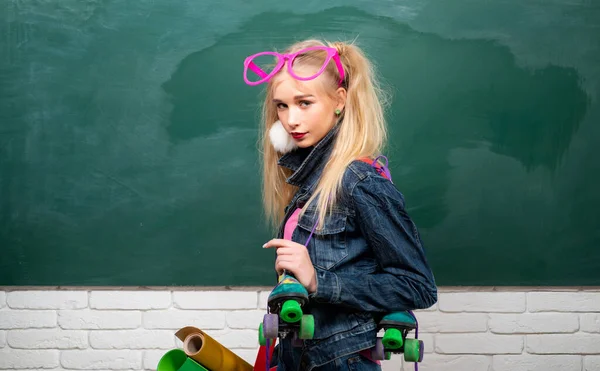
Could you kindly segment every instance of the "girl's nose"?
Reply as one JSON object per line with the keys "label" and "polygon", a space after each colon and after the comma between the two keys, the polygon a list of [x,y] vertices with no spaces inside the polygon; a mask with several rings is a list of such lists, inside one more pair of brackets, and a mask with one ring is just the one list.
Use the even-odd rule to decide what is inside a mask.
{"label": "girl's nose", "polygon": [[292,111],[294,110],[290,110],[288,117],[288,124],[292,129],[296,127],[300,124],[300,114],[297,112]]}

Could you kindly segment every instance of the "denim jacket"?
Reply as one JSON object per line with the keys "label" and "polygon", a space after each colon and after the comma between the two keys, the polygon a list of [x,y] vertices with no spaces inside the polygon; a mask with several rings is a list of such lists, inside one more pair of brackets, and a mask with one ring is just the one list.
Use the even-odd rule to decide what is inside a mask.
{"label": "denim jacket", "polygon": [[[437,302],[437,289],[433,274],[427,262],[417,227],[406,212],[404,197],[389,180],[380,175],[370,164],[355,160],[348,167],[343,176],[341,197],[334,207],[332,213],[326,216],[323,228],[315,230],[307,248],[316,272],[317,290],[311,294],[307,309],[315,318],[315,332],[313,340],[305,341],[303,348],[292,348],[290,339],[282,339],[279,354],[279,363],[298,365],[300,370],[310,370],[342,356],[375,346],[378,320],[388,312],[428,308]],[[287,179],[287,183],[300,187],[285,211],[285,219],[281,226],[278,238],[282,238],[285,221],[297,207],[301,207],[311,196],[331,152],[339,126],[335,126],[315,147],[296,150],[281,157],[278,165],[291,169],[294,173]],[[300,218],[291,239],[295,242],[305,244],[316,221],[315,206],[310,205]]]}

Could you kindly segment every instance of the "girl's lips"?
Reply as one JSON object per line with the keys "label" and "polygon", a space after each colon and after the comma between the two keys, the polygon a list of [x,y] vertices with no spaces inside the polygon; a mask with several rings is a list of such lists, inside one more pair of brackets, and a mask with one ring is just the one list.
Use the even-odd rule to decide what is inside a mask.
{"label": "girl's lips", "polygon": [[306,134],[307,133],[292,133],[292,137],[295,139],[299,139],[303,138]]}

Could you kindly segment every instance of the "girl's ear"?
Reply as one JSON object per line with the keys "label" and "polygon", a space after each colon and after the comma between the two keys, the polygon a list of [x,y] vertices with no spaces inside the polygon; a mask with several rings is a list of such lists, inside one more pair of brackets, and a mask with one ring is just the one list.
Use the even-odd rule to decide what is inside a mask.
{"label": "girl's ear", "polygon": [[341,87],[336,90],[336,98],[337,102],[336,109],[338,109],[342,112],[344,108],[346,103],[347,96],[347,92],[345,88]]}
{"label": "girl's ear", "polygon": [[297,146],[296,142],[289,133],[288,134],[280,120],[279,120],[274,123],[269,131],[269,137],[272,144],[276,151],[283,154],[290,152],[298,147]]}

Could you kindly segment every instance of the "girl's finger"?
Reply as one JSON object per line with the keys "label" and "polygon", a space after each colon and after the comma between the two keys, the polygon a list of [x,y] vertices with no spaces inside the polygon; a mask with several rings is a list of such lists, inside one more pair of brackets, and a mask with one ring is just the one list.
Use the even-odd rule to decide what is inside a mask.
{"label": "girl's finger", "polygon": [[280,276],[286,268],[282,266],[282,263],[280,262],[276,262],[275,267],[275,269]]}
{"label": "girl's finger", "polygon": [[294,264],[290,262],[281,262],[277,264],[276,265],[276,271],[281,272],[284,270],[286,270],[291,273],[294,274],[296,273],[294,268]]}
{"label": "girl's finger", "polygon": [[289,246],[289,245],[291,241],[290,241],[283,239],[272,239],[263,245],[263,248],[283,247]]}
{"label": "girl's finger", "polygon": [[287,264],[291,263],[295,261],[295,259],[290,259],[292,258],[285,256],[287,257],[278,256],[278,257],[276,260],[276,265],[281,264]]}
{"label": "girl's finger", "polygon": [[295,255],[297,254],[297,250],[293,248],[287,247],[281,247],[277,249],[276,252],[278,256],[286,256]]}
{"label": "girl's finger", "polygon": [[287,266],[285,267],[283,268],[285,269],[293,265],[296,265],[297,259],[294,258],[290,256],[278,256],[276,260],[276,266],[280,266],[283,264]]}

